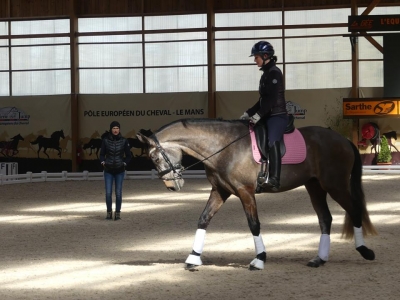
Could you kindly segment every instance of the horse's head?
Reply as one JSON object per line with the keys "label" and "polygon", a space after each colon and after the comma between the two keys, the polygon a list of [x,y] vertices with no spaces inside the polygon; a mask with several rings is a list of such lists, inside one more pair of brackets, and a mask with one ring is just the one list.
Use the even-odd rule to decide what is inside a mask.
{"label": "horse's head", "polygon": [[[182,151],[177,147],[172,146],[174,145],[161,147],[160,143],[155,135],[148,137],[140,133],[135,136],[143,143],[147,146],[148,155],[154,164],[158,172],[158,176],[163,180],[168,190],[173,191],[179,191],[183,187],[184,181],[181,173],[183,169],[181,164],[182,156]],[[167,145],[169,143],[164,143]]]}
{"label": "horse's head", "polygon": [[17,135],[10,139],[14,140],[23,141],[24,141],[24,138],[19,134]]}

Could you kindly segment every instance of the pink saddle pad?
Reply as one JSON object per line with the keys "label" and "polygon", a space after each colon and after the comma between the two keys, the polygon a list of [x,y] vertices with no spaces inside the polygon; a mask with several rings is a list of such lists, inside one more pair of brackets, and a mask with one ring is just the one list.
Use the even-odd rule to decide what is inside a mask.
{"label": "pink saddle pad", "polygon": [[[282,164],[296,164],[300,163],[304,161],[306,157],[306,148],[305,141],[299,130],[295,129],[292,133],[288,134],[284,134],[284,141],[286,149],[285,155],[282,158]],[[254,160],[261,165],[261,155],[258,148],[254,132],[252,128],[250,127],[251,144],[253,156]]]}

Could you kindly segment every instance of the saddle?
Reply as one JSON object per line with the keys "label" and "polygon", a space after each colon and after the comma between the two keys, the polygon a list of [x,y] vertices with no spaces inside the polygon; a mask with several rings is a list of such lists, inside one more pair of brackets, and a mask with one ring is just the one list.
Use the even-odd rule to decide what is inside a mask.
{"label": "saddle", "polygon": [[[260,151],[262,161],[267,161],[268,159],[269,154],[268,139],[268,133],[267,126],[263,123],[265,122],[258,122],[253,128],[255,135],[255,137],[259,151]],[[288,122],[285,130],[284,134],[287,134],[291,133],[295,130],[294,121],[294,116],[291,114],[289,114]],[[280,151],[282,158],[286,152],[286,148],[283,137],[282,138],[279,142],[280,146]]]}

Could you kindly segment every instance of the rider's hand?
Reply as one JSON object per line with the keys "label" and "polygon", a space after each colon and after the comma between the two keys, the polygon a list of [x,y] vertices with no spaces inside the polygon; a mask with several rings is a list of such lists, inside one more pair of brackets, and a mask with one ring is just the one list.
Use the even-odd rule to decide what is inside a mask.
{"label": "rider's hand", "polygon": [[250,119],[250,123],[255,124],[261,119],[260,115],[257,113],[255,113]]}
{"label": "rider's hand", "polygon": [[247,112],[243,112],[245,113],[239,118],[242,120],[249,120],[249,116]]}

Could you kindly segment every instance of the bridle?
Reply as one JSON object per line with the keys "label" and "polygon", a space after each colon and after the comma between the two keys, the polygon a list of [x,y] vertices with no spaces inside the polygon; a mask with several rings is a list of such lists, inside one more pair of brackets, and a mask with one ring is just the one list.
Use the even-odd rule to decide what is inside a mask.
{"label": "bridle", "polygon": [[[188,167],[184,168],[181,164],[177,164],[173,165],[172,163],[165,152],[165,151],[161,146],[157,138],[154,134],[149,137],[150,138],[155,142],[157,148],[160,152],[167,164],[168,164],[169,168],[159,172],[158,173],[159,178],[164,180],[166,181],[182,179],[182,172],[192,167],[197,164],[198,164],[207,160],[213,156],[221,152],[229,146],[239,140],[250,134],[249,130],[247,133],[234,140],[216,152],[205,158],[193,164]],[[164,179],[163,176],[172,171],[173,173],[173,178]]]}
{"label": "bridle", "polygon": [[[166,169],[158,172],[158,174],[159,178],[164,180],[166,181],[182,179],[182,173],[184,169],[182,165],[180,164],[172,164],[172,163],[166,154],[164,149],[161,146],[156,136],[153,133],[153,135],[149,137],[155,142],[157,148],[160,152],[167,164],[168,164],[169,168]],[[162,178],[164,175],[169,173],[172,171],[173,173],[173,178],[168,178],[166,179]]]}

